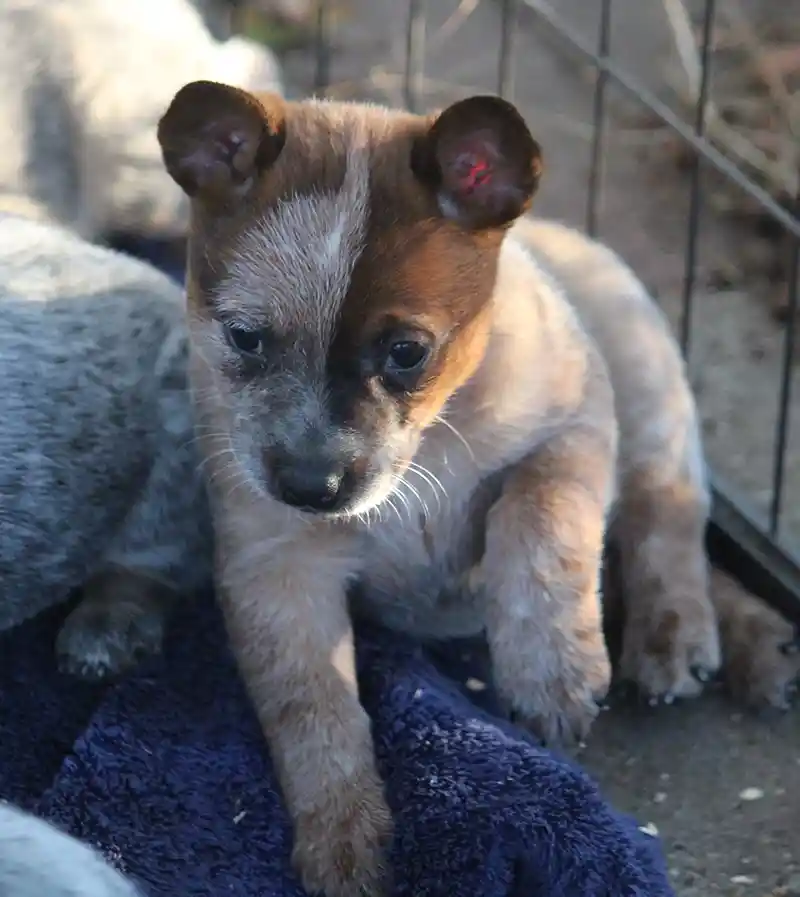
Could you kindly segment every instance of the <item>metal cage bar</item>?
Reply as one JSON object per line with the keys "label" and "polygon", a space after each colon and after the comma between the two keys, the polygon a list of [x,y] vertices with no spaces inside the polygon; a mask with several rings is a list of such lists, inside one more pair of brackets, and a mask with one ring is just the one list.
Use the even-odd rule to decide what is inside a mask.
{"label": "metal cage bar", "polygon": [[[601,170],[603,158],[605,130],[605,105],[609,75],[607,68],[597,68],[593,103],[592,140],[586,216],[586,232],[591,236],[596,236],[597,232],[601,181]],[[598,39],[597,58],[608,61],[610,52],[612,0],[602,0]]]}
{"label": "metal cage bar", "polygon": [[319,96],[323,96],[330,84],[330,72],[332,12],[331,4],[325,0],[318,0],[316,12],[315,49],[314,93]]}
{"label": "metal cage bar", "polygon": [[403,92],[405,105],[412,112],[419,111],[418,104],[424,90],[424,75],[426,24],[426,5],[425,0],[409,0],[406,41],[406,54]]}
{"label": "metal cage bar", "polygon": [[[779,397],[779,408],[775,444],[775,454],[773,464],[772,498],[770,510],[769,527],[770,537],[777,538],[780,525],[780,519],[783,500],[784,474],[789,431],[790,404],[791,400],[798,312],[798,281],[800,277],[800,238],[791,238],[791,251],[788,274],[788,307],[787,322],[781,368],[781,379]],[[795,211],[800,210],[800,194],[794,204]]]}
{"label": "metal cage bar", "polygon": [[514,76],[513,72],[514,40],[519,10],[519,0],[501,0],[502,7],[501,29],[498,64],[498,71],[497,94],[505,99],[512,100]]}
{"label": "metal cage bar", "polygon": [[[693,154],[690,178],[690,202],[687,229],[687,239],[682,297],[682,308],[679,341],[685,357],[689,359],[691,344],[692,323],[697,262],[697,245],[699,236],[702,201],[701,182],[701,155],[697,152]],[[703,139],[705,132],[708,96],[711,74],[711,59],[710,55],[716,8],[716,0],[706,0],[704,8],[701,53],[701,77],[694,119],[694,134],[699,139]]]}
{"label": "metal cage bar", "polygon": [[[701,76],[692,124],[688,124],[653,93],[614,61],[611,43],[613,0],[601,0],[596,43],[587,40],[546,0],[486,0],[501,4],[501,25],[498,40],[497,94],[511,99],[514,87],[513,61],[515,37],[523,10],[596,68],[596,77],[592,106],[592,130],[585,228],[590,235],[597,235],[606,131],[607,93],[612,83],[657,117],[693,151],[690,173],[684,272],[678,340],[687,359],[691,346],[693,309],[699,236],[703,205],[703,171],[707,167],[715,170],[750,198],[783,229],[789,242],[788,319],[782,357],[773,463],[771,504],[765,523],[746,509],[746,502],[734,497],[735,488],[712,474],[713,508],[706,541],[712,561],[725,569],[800,627],[800,559],[781,544],[778,538],[781,520],[796,346],[796,320],[800,312],[800,194],[791,208],[783,206],[706,139],[706,119],[711,78],[711,56],[717,0],[704,0],[700,46]],[[426,18],[426,0],[407,0],[403,101],[410,110],[418,112],[424,88]],[[324,92],[330,80],[330,3],[319,0],[315,91]]]}

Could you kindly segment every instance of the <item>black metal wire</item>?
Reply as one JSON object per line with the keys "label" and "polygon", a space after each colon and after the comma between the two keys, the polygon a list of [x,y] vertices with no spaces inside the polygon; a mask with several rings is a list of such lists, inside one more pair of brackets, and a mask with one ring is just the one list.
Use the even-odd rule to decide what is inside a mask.
{"label": "black metal wire", "polygon": [[[679,336],[681,348],[685,357],[689,358],[697,263],[697,254],[702,202],[702,192],[700,188],[701,168],[701,155],[695,152],[692,157],[690,180],[690,199],[687,232],[687,241],[682,296],[682,305]],[[708,97],[711,73],[711,53],[716,7],[716,0],[705,0],[703,23],[701,53],[701,78],[695,110],[694,133],[698,139],[703,138],[705,131]]]}
{"label": "black metal wire", "polygon": [[[602,162],[605,139],[605,101],[609,75],[607,68],[597,65],[596,70],[596,80],[593,101],[593,127],[586,216],[586,231],[591,236],[596,236],[597,232]],[[598,37],[597,60],[607,61],[610,54],[612,0],[602,0]]]}
{"label": "black metal wire", "polygon": [[595,49],[561,16],[543,3],[527,7],[574,49],[607,73],[616,84],[634,97],[687,144],[702,156],[705,161],[759,205],[765,213],[782,226],[788,234],[800,237],[800,219],[790,213],[762,188],[748,177],[731,161],[705,139],[696,135],[693,127],[687,126],[685,122],[650,90],[615,64],[610,58],[606,60],[599,59]]}
{"label": "black metal wire", "polygon": [[330,74],[331,36],[332,26],[331,3],[327,0],[317,0],[317,13],[315,33],[315,58],[314,93],[319,96],[324,96],[330,84]]}
{"label": "black metal wire", "polygon": [[426,19],[426,0],[409,0],[406,39],[406,52],[403,91],[404,101],[407,108],[413,112],[419,111],[419,99],[422,95],[424,90],[424,74]]}
{"label": "black metal wire", "polygon": [[[788,323],[783,350],[778,417],[776,432],[771,505],[766,515],[746,514],[741,502],[733,501],[730,488],[716,488],[709,534],[709,549],[713,561],[727,569],[753,591],[800,626],[800,555],[791,553],[779,537],[790,415],[800,300],[800,194],[794,209],[786,208],[708,141],[705,135],[705,110],[710,78],[709,58],[716,4],[708,0],[704,10],[701,54],[704,60],[694,123],[688,124],[636,78],[631,76],[581,34],[547,2],[523,0],[526,9],[576,52],[591,62],[611,80],[651,112],[697,154],[693,166],[687,234],[686,274],[684,282],[684,314],[682,323],[684,351],[688,351],[691,328],[691,295],[693,291],[701,202],[701,165],[709,165],[760,207],[764,214],[783,229],[791,243],[788,289]],[[595,92],[595,121],[602,125],[602,97]],[[592,160],[602,161],[602,150],[593,145]],[[591,224],[592,212],[586,215]]]}
{"label": "black metal wire", "polygon": [[498,72],[497,94],[511,101],[513,98],[513,84],[514,80],[513,71],[514,44],[519,12],[519,0],[502,0],[502,8],[501,31]]}
{"label": "black metal wire", "polygon": [[[778,535],[783,499],[786,453],[789,434],[797,321],[800,304],[798,294],[800,290],[800,240],[794,236],[791,240],[788,276],[788,311],[782,358],[778,416],[776,432],[769,528],[770,535],[775,539]],[[800,215],[800,190],[794,204],[795,213]]]}

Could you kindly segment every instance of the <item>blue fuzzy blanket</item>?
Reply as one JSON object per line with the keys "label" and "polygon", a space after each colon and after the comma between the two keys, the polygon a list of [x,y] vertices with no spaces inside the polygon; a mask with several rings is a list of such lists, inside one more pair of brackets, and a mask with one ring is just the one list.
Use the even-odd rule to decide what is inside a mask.
{"label": "blue fuzzy blanket", "polygon": [[[151,897],[302,897],[303,893],[289,865],[290,831],[265,745],[228,651],[218,610],[209,598],[187,608],[173,623],[164,656],[145,665],[130,678],[112,687],[84,686],[55,673],[51,651],[59,614],[52,612],[0,638],[0,795],[51,819],[93,845],[134,878]],[[670,897],[657,841],[611,809],[582,771],[542,750],[519,731],[471,703],[468,691],[442,676],[414,644],[374,629],[359,632],[359,673],[364,703],[373,720],[379,761],[396,821],[397,835],[392,858],[399,897]]]}
{"label": "blue fuzzy blanket", "polygon": [[[60,676],[54,669],[53,644],[62,610],[53,611],[0,638],[0,796],[37,812],[94,845],[154,897],[303,897],[289,863],[290,830],[265,745],[229,653],[218,608],[207,598],[185,608],[173,623],[164,653],[115,686],[91,686]],[[378,759],[397,825],[392,858],[400,897],[672,897],[657,840],[611,809],[582,771],[540,748],[521,732],[494,715],[491,689],[476,694],[455,683],[482,672],[458,645],[441,650],[436,660],[453,678],[445,678],[415,644],[374,628],[358,632],[359,677],[363,703],[373,720]],[[157,247],[132,248],[179,276],[173,256],[158,255]]]}

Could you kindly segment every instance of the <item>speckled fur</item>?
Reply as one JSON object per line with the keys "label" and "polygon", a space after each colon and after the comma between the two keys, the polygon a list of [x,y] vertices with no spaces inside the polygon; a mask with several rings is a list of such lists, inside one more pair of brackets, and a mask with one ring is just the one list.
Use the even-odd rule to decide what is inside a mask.
{"label": "speckled fur", "polygon": [[[65,230],[0,213],[0,381],[0,459],[0,629],[6,629],[63,599],[104,569],[131,571],[154,589],[190,590],[206,581],[209,550],[204,494],[194,453],[192,422],[185,382],[186,345],[181,291],[171,281],[142,263],[89,244]],[[95,638],[82,651],[95,653],[94,674],[113,666],[102,650],[120,637],[136,640],[142,633],[120,633],[103,624],[103,609],[94,613]],[[61,645],[69,665],[81,665],[86,658],[69,657],[75,645],[67,635]],[[146,622],[160,631],[160,609],[145,609]],[[128,606],[115,612],[129,615],[131,595],[127,586],[117,590]],[[86,639],[73,625],[71,639]]]}

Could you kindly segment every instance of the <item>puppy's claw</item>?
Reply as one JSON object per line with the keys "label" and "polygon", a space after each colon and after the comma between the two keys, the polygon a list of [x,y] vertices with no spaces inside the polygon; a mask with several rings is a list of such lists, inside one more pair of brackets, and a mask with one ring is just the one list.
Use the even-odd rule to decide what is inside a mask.
{"label": "puppy's claw", "polygon": [[690,671],[693,677],[700,683],[704,685],[713,681],[716,677],[718,671],[699,664],[695,664],[690,667]]}

